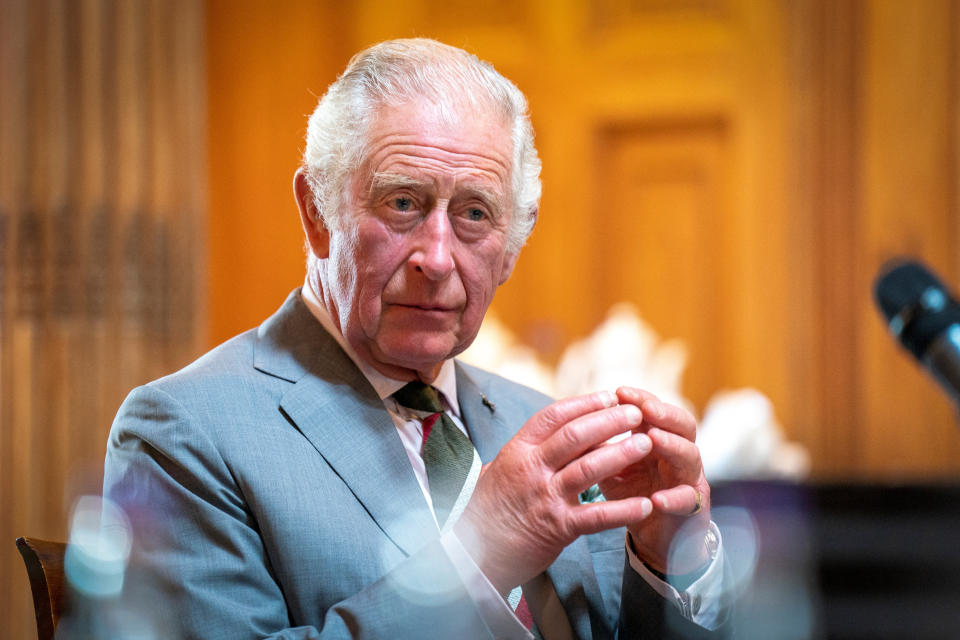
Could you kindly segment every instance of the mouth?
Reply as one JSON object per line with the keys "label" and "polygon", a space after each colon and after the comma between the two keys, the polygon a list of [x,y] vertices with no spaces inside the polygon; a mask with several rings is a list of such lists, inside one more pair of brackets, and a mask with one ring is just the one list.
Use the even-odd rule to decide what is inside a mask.
{"label": "mouth", "polygon": [[446,313],[450,313],[458,311],[460,307],[455,305],[447,305],[432,303],[391,303],[390,306],[408,310],[424,312]]}

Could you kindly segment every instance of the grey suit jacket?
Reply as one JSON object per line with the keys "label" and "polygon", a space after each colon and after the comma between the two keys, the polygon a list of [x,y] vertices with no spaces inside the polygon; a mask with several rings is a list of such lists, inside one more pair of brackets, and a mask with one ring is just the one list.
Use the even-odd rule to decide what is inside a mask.
{"label": "grey suit jacket", "polygon": [[[120,408],[111,432],[106,459],[104,495],[125,507],[134,525],[136,540],[124,596],[126,603],[152,620],[164,637],[219,638],[492,638],[439,543],[439,534],[390,417],[367,380],[309,312],[295,290],[280,309],[260,327],[228,341],[179,372],[134,390]],[[587,639],[621,637],[660,637],[672,612],[651,589],[630,570],[625,576],[623,532],[619,530],[576,540],[547,571],[577,637]],[[530,415],[550,401],[546,396],[491,374],[457,363],[458,395],[465,424],[482,459],[488,462]],[[631,605],[620,612],[621,589]]]}

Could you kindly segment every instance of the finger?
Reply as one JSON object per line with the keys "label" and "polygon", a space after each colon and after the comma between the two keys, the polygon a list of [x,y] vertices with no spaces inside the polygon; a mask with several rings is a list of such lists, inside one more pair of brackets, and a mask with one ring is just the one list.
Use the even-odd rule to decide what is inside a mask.
{"label": "finger", "polygon": [[575,533],[579,535],[586,535],[620,527],[637,524],[649,516],[653,509],[653,505],[650,499],[645,497],[632,497],[620,500],[606,501],[580,505],[571,510],[570,521]]}
{"label": "finger", "polygon": [[616,390],[616,394],[621,404],[633,404],[639,407],[646,401],[659,401],[658,397],[649,391],[633,387],[621,386]]}
{"label": "finger", "polygon": [[549,468],[560,469],[592,447],[599,445],[614,436],[626,432],[640,425],[643,418],[642,413],[635,405],[622,405],[587,414],[572,420],[558,429],[543,442],[540,449],[541,459]]}
{"label": "finger", "polygon": [[581,416],[617,405],[617,398],[615,394],[609,391],[600,391],[590,394],[563,399],[553,403],[542,409],[531,417],[518,433],[525,439],[537,443],[541,442],[562,426]]}
{"label": "finger", "polygon": [[690,412],[680,407],[654,399],[644,401],[640,406],[648,423],[676,434],[692,442],[696,440],[697,426],[696,420]]}
{"label": "finger", "polygon": [[[678,486],[656,492],[651,497],[654,507],[660,512],[677,516],[688,516],[695,513],[697,506],[697,489],[689,485],[678,485]],[[701,491],[701,509],[707,509],[707,495]]]}
{"label": "finger", "polygon": [[702,464],[699,449],[695,443],[683,437],[658,428],[652,428],[646,432],[653,444],[653,451],[666,460],[677,472],[688,476],[691,481],[698,477],[702,469]]}
{"label": "finger", "polygon": [[628,403],[636,404],[643,411],[646,421],[652,425],[674,432],[692,441],[696,439],[696,431],[697,425],[695,417],[688,411],[682,408],[662,401],[653,394],[645,390],[629,387],[619,387],[616,392],[621,403]]}
{"label": "finger", "polygon": [[612,444],[600,447],[571,462],[555,475],[555,480],[563,496],[575,496],[605,478],[613,476],[625,468],[643,459],[652,449],[651,439],[645,434],[635,434],[630,437]]}

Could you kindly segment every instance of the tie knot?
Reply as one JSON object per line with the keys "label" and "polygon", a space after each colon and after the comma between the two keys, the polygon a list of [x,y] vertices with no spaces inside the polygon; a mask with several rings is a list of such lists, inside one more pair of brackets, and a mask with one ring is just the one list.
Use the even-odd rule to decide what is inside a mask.
{"label": "tie knot", "polygon": [[420,381],[416,380],[409,383],[393,394],[393,396],[400,405],[414,410],[435,413],[443,411],[439,395],[435,388]]}

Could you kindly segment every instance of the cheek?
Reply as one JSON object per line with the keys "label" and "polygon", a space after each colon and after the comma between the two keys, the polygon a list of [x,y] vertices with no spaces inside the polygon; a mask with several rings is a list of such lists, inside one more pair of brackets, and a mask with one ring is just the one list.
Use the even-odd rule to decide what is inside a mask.
{"label": "cheek", "polygon": [[354,282],[354,300],[357,307],[356,311],[366,332],[372,336],[379,324],[382,307],[382,297],[384,290],[391,281],[401,273],[404,259],[401,243],[382,229],[361,229],[356,239],[351,264],[354,272],[350,275]]}
{"label": "cheek", "polygon": [[491,302],[499,285],[503,256],[498,251],[489,256],[482,253],[475,254],[475,260],[470,260],[467,266],[461,270],[462,278],[471,304],[468,313],[472,316],[479,313],[481,317]]}

